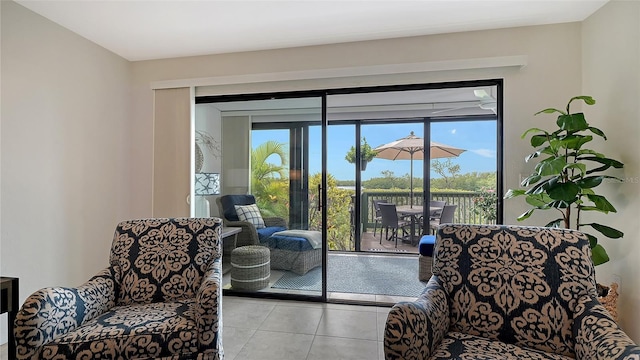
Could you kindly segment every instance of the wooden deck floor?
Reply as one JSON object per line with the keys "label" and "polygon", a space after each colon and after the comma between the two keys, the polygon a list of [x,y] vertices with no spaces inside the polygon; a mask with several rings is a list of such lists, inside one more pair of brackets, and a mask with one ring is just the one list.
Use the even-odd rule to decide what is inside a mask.
{"label": "wooden deck floor", "polygon": [[381,245],[380,242],[380,232],[376,233],[375,238],[372,231],[372,230],[362,233],[361,242],[361,251],[368,252],[384,253],[385,252],[394,253],[398,252],[410,254],[418,254],[418,247],[405,242],[398,241],[397,249],[395,245],[395,241],[389,241],[384,238],[384,232],[382,235],[383,237]]}

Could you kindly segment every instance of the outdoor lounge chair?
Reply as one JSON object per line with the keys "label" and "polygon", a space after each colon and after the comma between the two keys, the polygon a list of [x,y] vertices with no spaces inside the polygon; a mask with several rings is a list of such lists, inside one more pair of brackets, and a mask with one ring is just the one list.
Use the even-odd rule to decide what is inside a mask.
{"label": "outdoor lounge chair", "polygon": [[[235,206],[240,206],[255,205],[256,201],[254,195],[225,195],[215,199],[221,216],[224,222],[224,226],[237,227],[241,227],[242,229],[237,238],[236,247],[248,245],[260,245],[270,237],[275,232],[286,230],[287,224],[285,219],[278,217],[263,217],[258,213],[255,217],[259,216],[259,220],[249,219],[240,219]],[[262,226],[256,225],[262,220]]]}

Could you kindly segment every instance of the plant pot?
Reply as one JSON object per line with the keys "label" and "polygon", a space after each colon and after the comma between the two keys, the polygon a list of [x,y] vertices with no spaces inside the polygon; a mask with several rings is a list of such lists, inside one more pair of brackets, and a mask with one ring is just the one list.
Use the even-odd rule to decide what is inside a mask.
{"label": "plant pot", "polygon": [[366,169],[368,163],[369,162],[365,160],[361,160],[361,171],[367,170]]}
{"label": "plant pot", "polygon": [[617,310],[618,292],[617,293],[618,283],[613,283],[608,287],[597,283],[598,299],[600,302],[610,314],[615,321],[618,322],[618,314]]}

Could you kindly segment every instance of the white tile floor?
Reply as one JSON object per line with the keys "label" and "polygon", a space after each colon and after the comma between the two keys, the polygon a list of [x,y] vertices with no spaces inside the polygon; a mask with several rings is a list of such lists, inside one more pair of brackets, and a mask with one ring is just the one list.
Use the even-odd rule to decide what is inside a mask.
{"label": "white tile floor", "polygon": [[[310,360],[343,359],[355,360],[362,359],[384,359],[383,348],[383,338],[385,321],[390,307],[348,305],[236,297],[224,295],[222,304],[223,318],[223,343],[225,354],[225,360]],[[6,344],[0,347],[0,360],[8,360]]]}
{"label": "white tile floor", "polygon": [[361,359],[384,359],[383,348],[383,338],[385,321],[390,308],[386,307],[349,305],[248,298],[223,296],[223,343],[226,360],[272,360]]}

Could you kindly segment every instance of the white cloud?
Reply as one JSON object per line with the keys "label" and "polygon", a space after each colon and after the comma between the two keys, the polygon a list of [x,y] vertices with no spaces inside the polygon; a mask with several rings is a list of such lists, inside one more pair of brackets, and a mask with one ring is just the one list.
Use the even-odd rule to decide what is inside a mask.
{"label": "white cloud", "polygon": [[495,150],[487,149],[477,149],[473,150],[470,150],[470,152],[474,153],[481,156],[489,158],[496,158],[496,152]]}
{"label": "white cloud", "polygon": [[456,129],[452,129],[451,132],[451,134],[456,134],[457,129],[456,131]]}

